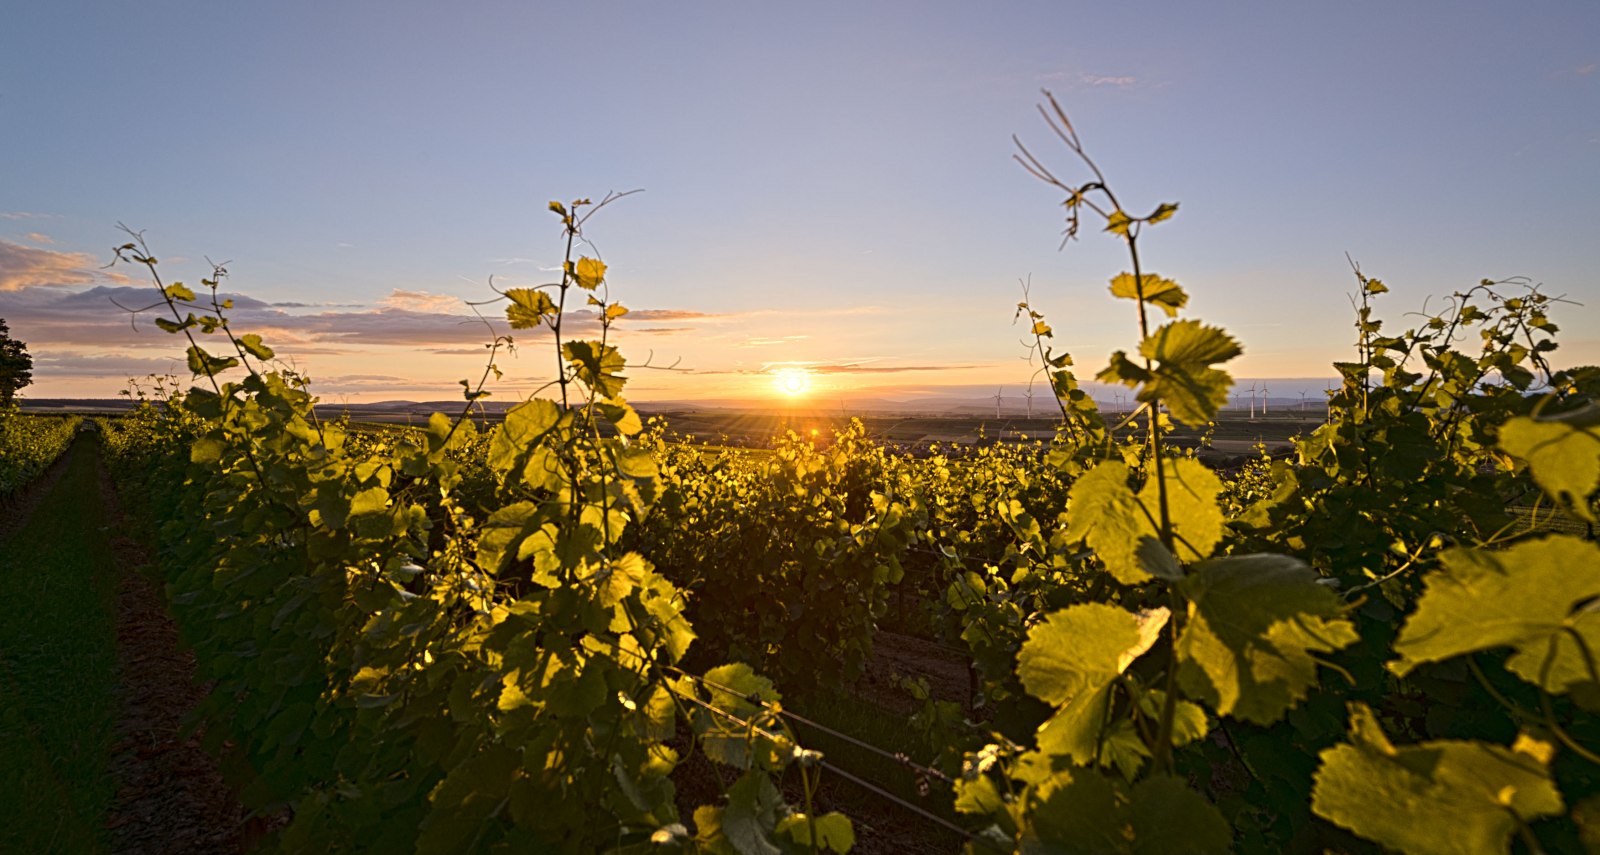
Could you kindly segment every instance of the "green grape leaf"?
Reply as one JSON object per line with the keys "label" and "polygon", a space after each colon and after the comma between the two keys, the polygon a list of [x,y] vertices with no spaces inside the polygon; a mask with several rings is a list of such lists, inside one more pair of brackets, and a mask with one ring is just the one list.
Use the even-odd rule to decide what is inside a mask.
{"label": "green grape leaf", "polygon": [[1238,343],[1222,329],[1203,325],[1198,321],[1186,320],[1167,323],[1141,342],[1139,353],[1156,363],[1152,377],[1137,393],[1138,400],[1149,404],[1159,400],[1165,403],[1173,417],[1184,424],[1193,426],[1206,424],[1226,402],[1232,379],[1228,373],[1210,366],[1236,358],[1243,352]]}
{"label": "green grape leaf", "polygon": [[[1210,557],[1222,537],[1225,519],[1215,497],[1224,489],[1220,478],[1209,468],[1191,457],[1163,462],[1163,481],[1167,487],[1168,514],[1171,520],[1178,559],[1185,562],[1194,562]],[[1159,491],[1153,483],[1147,483],[1138,494],[1150,518],[1159,518]]]}
{"label": "green grape leaf", "polygon": [[389,496],[387,490],[382,487],[373,487],[359,492],[352,498],[349,514],[353,516],[362,514],[379,513],[386,510]]}
{"label": "green grape leaf", "polygon": [[581,257],[571,269],[574,283],[586,290],[593,290],[604,281],[607,266],[602,262],[593,258]]}
{"label": "green grape leaf", "polygon": [[1518,417],[1510,419],[1500,428],[1500,447],[1509,453],[1526,461],[1535,481],[1542,489],[1580,517],[1591,522],[1598,522],[1588,499],[1600,484],[1600,405],[1589,403],[1584,408],[1549,418]]}
{"label": "green grape leaf", "polygon": [[193,375],[202,375],[213,376],[238,365],[238,359],[233,357],[219,358],[211,355],[197,345],[191,345],[187,350],[187,365]]}
{"label": "green grape leaf", "polygon": [[758,769],[747,772],[728,789],[728,803],[721,813],[721,832],[740,855],[781,855],[782,850],[770,839],[777,822],[777,810],[782,801],[781,795],[766,774]]}
{"label": "green grape leaf", "polygon": [[[1204,709],[1197,704],[1179,698],[1174,705],[1174,723],[1171,739],[1173,746],[1181,746],[1202,739],[1209,731],[1209,723]],[[1139,696],[1138,703],[1141,713],[1150,720],[1159,720],[1165,703],[1166,693],[1159,689],[1146,689]]]}
{"label": "green grape leaf", "polygon": [[596,402],[596,406],[605,418],[613,424],[621,435],[628,437],[635,436],[643,430],[644,426],[643,422],[634,408],[623,400],[619,398],[612,400],[604,400]]}
{"label": "green grape leaf", "polygon": [[1178,203],[1161,203],[1151,214],[1142,219],[1147,223],[1153,225],[1164,221],[1171,218],[1177,211],[1179,207]]}
{"label": "green grape leaf", "polygon": [[1556,694],[1587,684],[1586,694],[1600,693],[1600,683],[1591,672],[1584,651],[1572,634],[1581,635],[1592,654],[1600,655],[1600,613],[1588,606],[1600,595],[1600,546],[1569,535],[1557,535],[1519,542],[1504,550],[1451,548],[1440,555],[1440,568],[1427,577],[1425,590],[1393,646],[1400,658],[1388,666],[1401,677],[1422,664],[1498,647],[1514,647],[1506,667],[1537,685],[1549,659],[1544,688]]}
{"label": "green grape leaf", "polygon": [[[775,735],[752,732],[727,716],[702,710],[696,713],[702,748],[707,757],[733,767],[749,768],[754,764],[776,768],[786,761],[793,746],[781,733]],[[709,705],[747,722],[763,710],[748,698],[755,698],[765,703],[777,702],[782,698],[770,680],[759,676],[745,663],[732,663],[706,671],[703,682],[709,694]]]}
{"label": "green grape leaf", "polygon": [[1138,584],[1149,580],[1150,574],[1140,565],[1136,554],[1141,538],[1154,536],[1155,526],[1147,517],[1136,496],[1127,484],[1130,469],[1122,462],[1108,461],[1096,466],[1077,480],[1069,490],[1067,538],[1083,542],[1093,549],[1112,575],[1125,584]]}
{"label": "green grape leaf", "polygon": [[192,463],[203,464],[210,464],[219,462],[228,445],[221,440],[209,437],[203,437],[196,440],[191,447],[190,459]]}
{"label": "green grape leaf", "polygon": [[1356,642],[1358,634],[1343,613],[1343,601],[1330,589],[1318,583],[1319,576],[1303,563],[1289,556],[1264,554],[1226,557],[1203,562],[1180,584],[1189,601],[1189,620],[1177,642],[1179,684],[1189,696],[1205,702],[1218,712],[1260,724],[1270,724],[1304,698],[1317,679],[1314,653],[1335,651]]}
{"label": "green grape leaf", "polygon": [[1315,813],[1366,838],[1409,855],[1469,855],[1510,852],[1509,840],[1520,824],[1563,812],[1563,803],[1544,763],[1535,755],[1484,742],[1443,740],[1398,748],[1391,744],[1368,706],[1352,702],[1350,742],[1320,752],[1322,763],[1315,775],[1312,808]]}
{"label": "green grape leaf", "polygon": [[655,478],[658,473],[658,468],[654,457],[647,448],[633,447],[621,451],[617,457],[617,469],[619,474],[625,477],[639,479]]}
{"label": "green grape leaf", "polygon": [[1232,851],[1232,829],[1216,808],[1181,780],[1167,775],[1153,776],[1129,788],[1091,769],[1074,768],[1055,772],[1051,779],[1036,787],[1036,797],[1020,842],[1020,851],[1118,853],[1125,855],[1207,855]]}
{"label": "green grape leaf", "polygon": [[1107,224],[1104,230],[1126,237],[1129,233],[1130,226],[1135,221],[1128,215],[1120,209],[1112,212],[1107,218]]}
{"label": "green grape leaf", "polygon": [[1136,300],[1140,299],[1139,290],[1136,286],[1136,282],[1143,282],[1143,300],[1161,308],[1169,318],[1176,317],[1178,311],[1187,304],[1188,295],[1175,281],[1152,274],[1142,274],[1137,281],[1132,273],[1123,272],[1111,280],[1110,288],[1112,295],[1116,297]]}
{"label": "green grape leaf", "polygon": [[512,329],[530,329],[538,327],[544,318],[556,315],[559,310],[555,303],[543,290],[528,288],[511,288],[504,293],[511,300],[506,310],[508,320]]}
{"label": "green grape leaf", "polygon": [[263,343],[261,336],[254,334],[241,335],[237,340],[241,348],[256,358],[264,361],[272,359],[275,355],[274,351]]}
{"label": "green grape leaf", "polygon": [[777,834],[810,851],[812,847],[811,829],[814,821],[817,836],[816,849],[848,854],[855,844],[855,835],[850,821],[843,813],[831,812],[811,819],[806,813],[795,812],[779,821],[776,828]]}
{"label": "green grape leaf", "polygon": [[1005,808],[1005,802],[994,782],[986,775],[975,775],[971,777],[963,777],[956,780],[954,786],[955,796],[954,807],[957,812],[968,814],[987,815],[996,813]]}
{"label": "green grape leaf", "polygon": [[781,702],[781,694],[775,687],[772,681],[756,674],[750,666],[744,663],[731,663],[709,669],[704,676],[713,706],[742,718],[749,718],[761,709],[745,697],[752,697],[768,703]]}
{"label": "green grape leaf", "polygon": [[1020,852],[1050,851],[1051,844],[1068,847],[1067,851],[1122,853],[1130,851],[1125,828],[1118,815],[1118,788],[1112,780],[1092,769],[1079,767],[1055,772],[1050,779],[1035,786],[1036,801],[1027,817],[1028,823],[1021,831]]}
{"label": "green grape leaf", "polygon": [[617,348],[598,341],[582,340],[565,343],[562,349],[564,357],[572,367],[577,378],[604,398],[617,398],[627,380],[620,373],[625,366],[625,360]]}
{"label": "green grape leaf", "polygon": [[694,809],[693,815],[696,831],[695,840],[697,851],[717,855],[740,855],[726,836],[722,828],[723,808],[704,805]]}
{"label": "green grape leaf", "polygon": [[1121,384],[1131,388],[1150,381],[1153,375],[1144,368],[1128,359],[1125,351],[1118,350],[1112,354],[1106,367],[1096,374],[1096,379],[1104,383]]}
{"label": "green grape leaf", "polygon": [[157,327],[162,330],[169,333],[176,333],[193,326],[198,323],[193,314],[191,312],[187,319],[181,322],[175,322],[162,318],[155,318],[154,321]]}
{"label": "green grape leaf", "polygon": [[489,744],[482,752],[455,765],[429,795],[431,807],[422,821],[415,846],[418,855],[446,855],[470,850],[485,824],[497,810],[496,805],[509,794],[512,782],[522,775],[520,752],[501,744]]}
{"label": "green grape leaf", "polygon": [[[1129,468],[1121,462],[1103,462],[1079,479],[1070,490],[1067,537],[1092,547],[1112,575],[1125,584],[1140,584],[1155,576],[1173,578],[1177,566],[1159,542],[1160,492],[1153,478],[1135,495],[1127,485]],[[1221,539],[1225,518],[1215,499],[1223,486],[1216,474],[1194,459],[1165,460],[1162,478],[1167,487],[1167,506],[1178,553],[1175,560],[1191,562],[1209,557]]]}
{"label": "green grape leaf", "polygon": [[1038,730],[1039,749],[1050,755],[1067,755],[1080,764],[1094,762],[1108,715],[1110,686],[1127,667],[1154,644],[1171,613],[1165,608],[1137,614],[1107,603],[1086,603],[1055,612],[1031,629],[1018,654],[1017,675],[1029,693],[1058,709]]}
{"label": "green grape leaf", "polygon": [[1103,603],[1084,603],[1055,612],[1030,630],[1018,654],[1017,674],[1030,694],[1053,705],[1059,706],[1112,681],[1153,644],[1171,614],[1164,608],[1143,614],[1132,613],[1120,607]]}
{"label": "green grape leaf", "polygon": [[506,412],[505,421],[491,433],[486,461],[490,469],[498,473],[508,471],[517,465],[518,460],[532,449],[544,443],[547,434],[556,429],[563,421],[563,412],[558,404],[549,400],[535,398],[517,405]]}
{"label": "green grape leaf", "polygon": [[1200,855],[1232,852],[1233,831],[1219,811],[1199,793],[1188,787],[1181,779],[1168,775],[1155,775],[1133,786],[1125,812],[1133,834],[1132,852],[1136,855]]}
{"label": "green grape leaf", "polygon": [[191,302],[197,299],[194,291],[180,282],[175,282],[164,289],[163,293],[170,299],[176,301],[186,301]]}

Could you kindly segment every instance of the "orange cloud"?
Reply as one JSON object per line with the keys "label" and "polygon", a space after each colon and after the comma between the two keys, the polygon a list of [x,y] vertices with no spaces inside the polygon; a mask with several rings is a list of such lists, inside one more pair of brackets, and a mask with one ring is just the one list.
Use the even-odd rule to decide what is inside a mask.
{"label": "orange cloud", "polygon": [[424,291],[394,289],[391,294],[380,301],[380,305],[391,308],[422,312],[449,313],[453,310],[460,310],[465,305],[460,298],[451,295],[435,294]]}
{"label": "orange cloud", "polygon": [[102,271],[95,257],[87,253],[53,251],[0,240],[0,292],[10,292],[33,286],[63,286],[89,284],[100,281],[128,282],[128,278],[121,274]]}

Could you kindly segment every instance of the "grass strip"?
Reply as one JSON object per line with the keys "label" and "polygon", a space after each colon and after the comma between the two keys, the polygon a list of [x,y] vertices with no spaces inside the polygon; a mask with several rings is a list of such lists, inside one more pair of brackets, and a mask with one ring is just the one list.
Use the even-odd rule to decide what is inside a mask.
{"label": "grass strip", "polygon": [[106,850],[105,815],[115,791],[106,769],[114,739],[116,701],[115,604],[115,567],[97,475],[94,441],[79,440],[64,474],[40,500],[31,519],[0,544],[0,589],[6,593],[0,609],[0,817],[0,852],[97,852]]}

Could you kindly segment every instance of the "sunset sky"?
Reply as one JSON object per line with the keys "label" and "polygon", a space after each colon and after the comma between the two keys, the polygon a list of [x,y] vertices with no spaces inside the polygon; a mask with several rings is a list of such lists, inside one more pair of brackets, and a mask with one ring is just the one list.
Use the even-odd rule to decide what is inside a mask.
{"label": "sunset sky", "polygon": [[[36,358],[30,397],[113,397],[129,376],[183,371],[179,342],[114,307],[150,302],[138,269],[107,265],[122,222],[144,231],[168,278],[196,285],[212,260],[228,262],[238,330],[259,332],[330,400],[447,399],[481,371],[487,330],[462,302],[552,279],[563,245],[546,202],[644,188],[594,217],[588,235],[610,268],[611,293],[634,311],[617,329],[624,354],[678,371],[631,370],[630,399],[769,399],[804,366],[807,396],[912,400],[939,391],[1021,389],[1030,376],[1013,313],[1023,279],[1087,378],[1113,350],[1137,345],[1131,304],[1110,298],[1105,283],[1128,264],[1118,241],[1093,231],[1061,250],[1061,198],[1012,162],[1014,133],[1064,176],[1084,176],[1033,111],[1043,87],[1056,93],[1117,192],[1136,214],[1173,200],[1182,210],[1142,239],[1146,269],[1177,279],[1192,293],[1189,315],[1230,329],[1246,347],[1231,369],[1238,378],[1317,378],[1351,353],[1350,258],[1392,287],[1379,310],[1397,328],[1428,299],[1489,279],[1524,276],[1582,305],[1560,307],[1561,364],[1600,363],[1600,4],[1582,2],[1112,3],[82,3],[19,3],[0,30],[0,314]],[[547,381],[551,358],[528,337],[494,396],[516,399]]]}

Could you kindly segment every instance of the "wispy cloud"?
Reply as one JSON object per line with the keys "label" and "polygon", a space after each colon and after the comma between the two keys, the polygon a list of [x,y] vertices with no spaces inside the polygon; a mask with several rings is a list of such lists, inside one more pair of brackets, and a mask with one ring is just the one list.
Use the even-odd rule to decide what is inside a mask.
{"label": "wispy cloud", "polygon": [[48,351],[35,353],[34,370],[39,379],[56,377],[92,378],[97,377],[141,377],[153,374],[160,375],[171,373],[188,376],[184,358],[175,350],[172,356],[162,357],[137,356],[122,354],[79,354]]}
{"label": "wispy cloud", "polygon": [[1144,81],[1140,78],[1132,75],[1109,75],[1084,72],[1057,71],[1035,75],[1034,82],[1048,86],[1070,86],[1105,87],[1125,89],[1141,85]]}
{"label": "wispy cloud", "polygon": [[[268,344],[289,354],[348,354],[375,347],[394,347],[459,355],[479,355],[495,334],[508,332],[500,310],[484,311],[489,327],[477,317],[459,312],[462,304],[457,298],[424,292],[395,290],[378,305],[361,307],[271,303],[240,293],[223,293],[218,296],[234,301],[229,317],[233,330],[262,335]],[[12,287],[5,301],[5,315],[12,328],[31,343],[94,353],[115,348],[145,350],[173,348],[176,340],[153,329],[153,311],[131,316],[118,307],[143,308],[157,299],[149,287],[102,285],[85,289],[34,287],[40,277],[31,273],[26,279],[19,273],[10,277],[29,287]],[[645,309],[632,312],[623,319],[627,332],[692,331],[692,327],[658,322],[709,317],[705,312],[668,309]],[[600,328],[599,319],[592,309],[568,313],[562,327],[569,334],[592,335]],[[545,330],[520,330],[515,333],[519,345],[530,345],[549,335]],[[22,249],[52,257],[68,254]],[[637,328],[625,324],[635,319],[649,325]],[[42,270],[43,264],[34,264],[28,271]],[[63,276],[52,276],[49,281],[63,281]]]}
{"label": "wispy cloud", "polygon": [[0,212],[0,219],[11,220],[38,219],[55,219],[60,215],[28,212]]}
{"label": "wispy cloud", "polygon": [[391,308],[425,312],[448,313],[453,309],[458,310],[465,306],[460,298],[451,295],[435,294],[423,291],[396,289],[380,301],[380,305]]}
{"label": "wispy cloud", "polygon": [[662,309],[638,309],[632,310],[622,319],[626,321],[672,321],[713,318],[718,316],[710,313],[686,310]]}
{"label": "wispy cloud", "polygon": [[889,374],[913,372],[932,372],[970,369],[980,366],[961,364],[931,365],[872,365],[847,363],[845,364],[821,364],[808,366],[808,370],[818,374]]}
{"label": "wispy cloud", "polygon": [[735,345],[741,348],[752,348],[784,345],[808,339],[808,335],[799,334],[777,337],[751,337]]}
{"label": "wispy cloud", "polygon": [[39,232],[29,232],[23,235],[24,238],[34,243],[44,245],[51,245],[55,244],[55,240],[47,235]]}
{"label": "wispy cloud", "polygon": [[1574,68],[1574,74],[1581,76],[1588,76],[1600,69],[1600,64],[1594,63],[1590,63]]}
{"label": "wispy cloud", "polygon": [[1140,81],[1138,77],[1126,75],[1118,76],[1083,73],[1078,76],[1079,82],[1087,86],[1096,87],[1128,88],[1137,85]]}
{"label": "wispy cloud", "polygon": [[12,292],[33,286],[60,286],[89,284],[101,281],[128,282],[128,278],[122,274],[103,271],[97,259],[89,253],[53,251],[0,240],[0,292]]}

